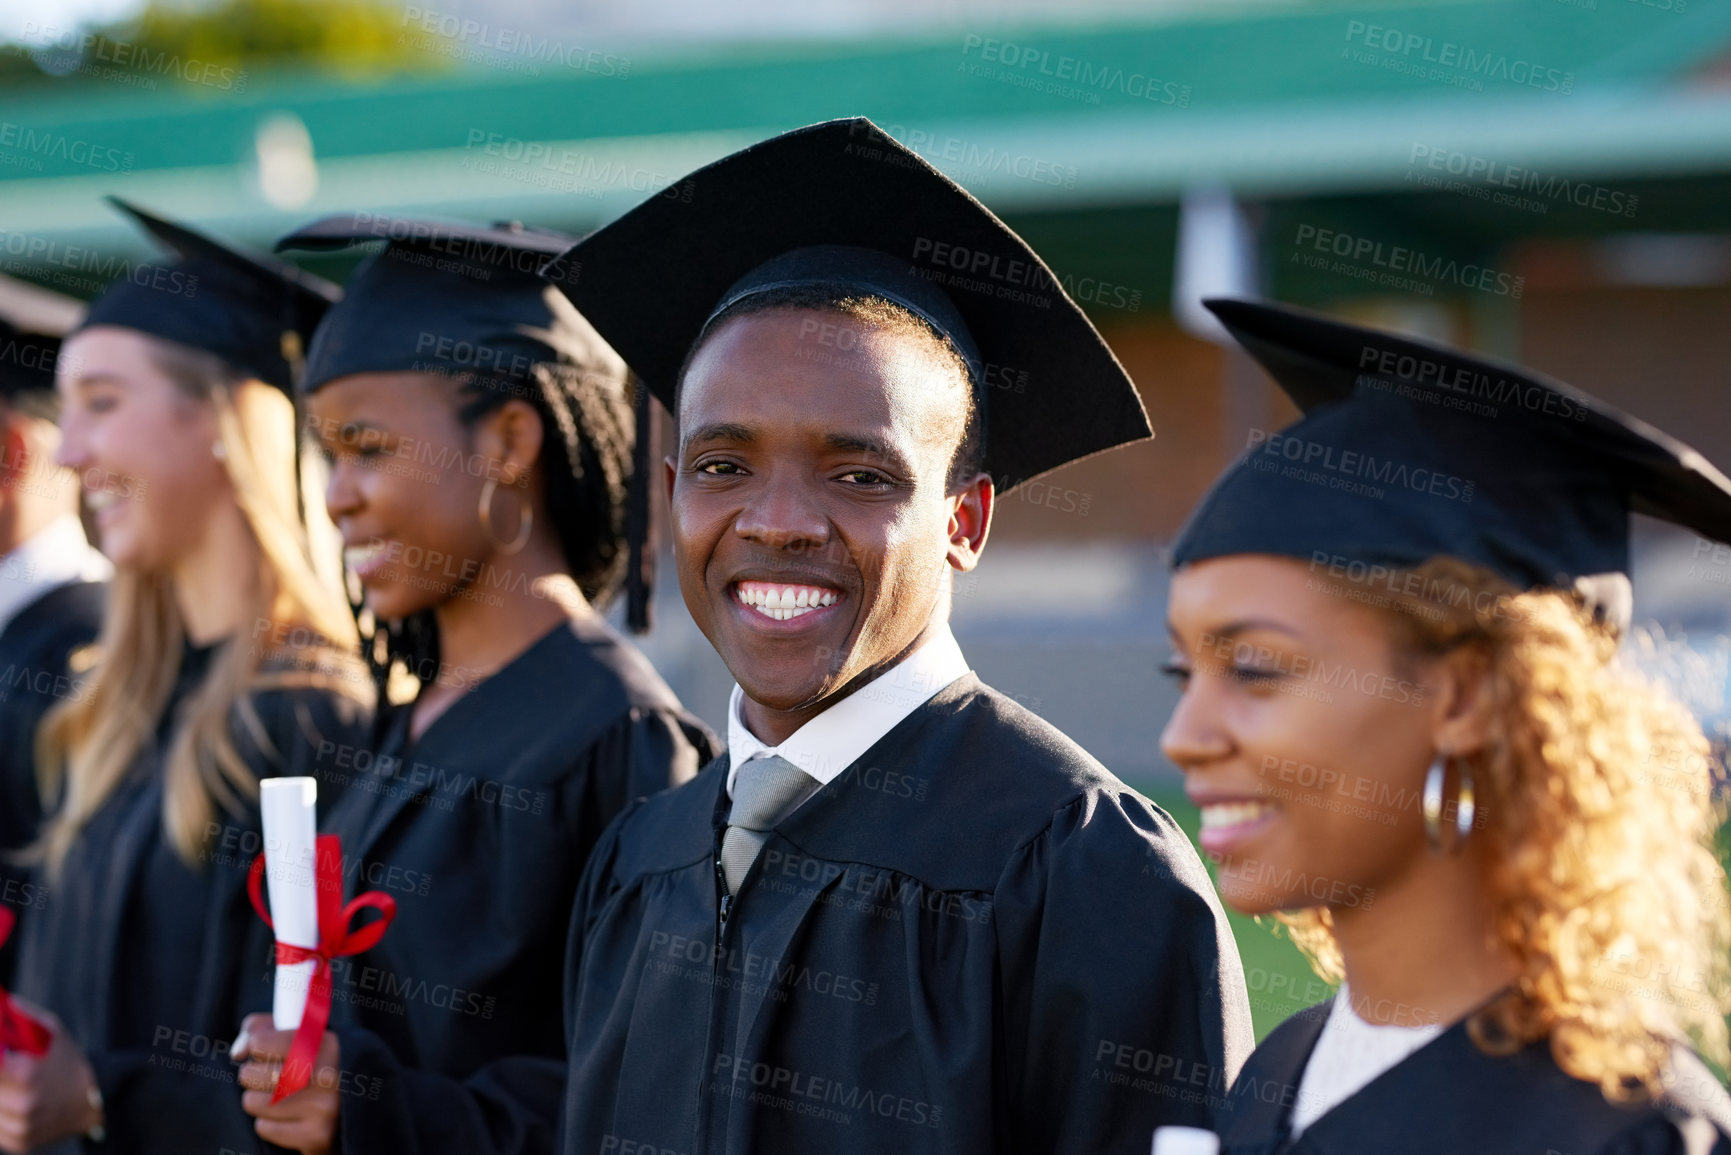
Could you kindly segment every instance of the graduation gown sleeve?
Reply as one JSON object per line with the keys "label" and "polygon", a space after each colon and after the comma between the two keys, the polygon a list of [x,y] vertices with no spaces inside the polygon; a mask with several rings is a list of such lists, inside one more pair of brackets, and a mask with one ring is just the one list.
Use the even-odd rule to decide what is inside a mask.
{"label": "graduation gown sleeve", "polygon": [[[562,1009],[567,1054],[571,1056],[560,1087],[562,1097],[568,1094],[571,1080],[582,1078],[582,1056],[577,1049],[578,1019],[574,1012],[581,996],[587,945],[600,913],[620,891],[616,870],[622,834],[631,826],[634,815],[642,808],[643,799],[630,803],[603,831],[582,874],[568,928]],[[567,1112],[562,1100],[555,1151],[571,1151],[572,1140]]]}
{"label": "graduation gown sleeve", "polygon": [[[518,1155],[553,1151],[567,1068],[562,1045],[557,982],[548,986],[540,1021],[545,1037],[518,1036],[510,1045],[519,1051],[490,1057],[460,1076],[449,1066],[403,1061],[401,1050],[358,1022],[337,1027],[343,1071],[353,1093],[341,1097],[340,1128],[342,1151],[424,1155],[447,1152],[469,1155]],[[579,764],[560,780],[550,815],[494,814],[507,820],[523,817],[516,834],[503,830],[486,871],[498,887],[494,911],[479,916],[452,909],[444,916],[482,936],[496,929],[499,938],[563,945],[579,873],[608,820],[634,797],[666,789],[677,766],[709,757],[709,736],[676,711],[635,705],[575,757]],[[492,981],[476,989],[501,998],[501,1006],[509,993]],[[514,926],[520,919],[552,919],[542,928]],[[540,895],[536,902],[513,907],[513,895]],[[560,958],[546,959],[550,975],[558,976]],[[452,942],[442,950],[472,949]]]}
{"label": "graduation gown sleeve", "polygon": [[[104,1103],[105,1127],[111,1143],[86,1146],[93,1152],[113,1150],[144,1155],[172,1155],[193,1150],[232,1151],[246,1155],[278,1150],[261,1142],[254,1131],[254,1120],[241,1109],[237,1070],[226,1054],[233,1032],[214,1035],[164,1025],[165,1035],[145,1046],[88,1053]],[[271,945],[267,930],[265,937],[248,932],[247,956],[257,958],[260,947],[267,955]],[[237,1002],[238,1014],[269,1010],[269,990],[262,1004]]]}
{"label": "graduation gown sleeve", "polygon": [[[236,1067],[227,1056],[235,1025],[247,1013],[270,1010],[272,934],[253,914],[244,896],[244,880],[226,877],[204,905],[213,933],[228,936],[227,944],[206,944],[202,951],[206,965],[189,966],[188,981],[200,987],[195,1010],[148,1016],[141,1007],[121,1012],[127,1020],[108,1045],[86,1050],[103,1099],[108,1144],[90,1146],[90,1150],[160,1155],[201,1150],[216,1152],[226,1149],[251,1155],[272,1151],[257,1138],[252,1118],[241,1109]],[[226,875],[241,875],[242,867],[227,863],[212,867]],[[225,979],[212,982],[213,972],[228,972]]]}
{"label": "graduation gown sleeve", "polygon": [[[1050,827],[1011,858],[994,898],[1006,992],[1015,992],[1004,1011],[1014,1106],[1006,1151],[1145,1154],[1156,1124],[1207,1125],[1211,1101],[1223,1096],[1255,1043],[1236,948],[1200,861],[1170,818],[1134,794],[1084,795],[1058,813]],[[1100,901],[1103,895],[1123,896],[1119,904]]]}
{"label": "graduation gown sleeve", "polygon": [[[228,1047],[243,1016],[270,1007],[272,935],[246,900],[246,872],[261,843],[256,805],[237,815],[218,814],[199,863],[184,864],[161,835],[161,775],[136,776],[100,829],[88,832],[50,898],[47,916],[28,938],[23,989],[55,1011],[87,1054],[103,1097],[108,1143],[92,1149],[138,1155],[181,1155],[195,1151],[267,1152],[243,1110]],[[240,755],[260,777],[317,774],[324,744],[355,740],[367,731],[362,710],[321,690],[285,690],[255,695],[260,731],[237,724],[233,730]],[[180,980],[164,992],[165,975]]]}
{"label": "graduation gown sleeve", "polygon": [[381,1037],[359,1027],[339,1030],[344,1097],[338,1111],[342,1152],[462,1152],[481,1155],[551,1151],[566,1071],[565,1060],[531,1055],[505,1057],[489,1063],[465,1080],[404,1065]]}
{"label": "graduation gown sleeve", "polygon": [[563,1022],[565,1026],[567,1052],[571,1049],[574,1020],[571,1014],[581,982],[588,933],[600,910],[618,890],[615,868],[621,836],[642,804],[642,798],[633,801],[610,822],[597,841],[582,874],[569,921],[564,974]]}
{"label": "graduation gown sleeve", "polygon": [[[84,694],[84,681],[71,670],[71,654],[97,637],[107,588],[104,583],[75,581],[53,588],[22,608],[0,635],[0,900],[21,922],[42,905],[46,892],[32,880],[30,869],[11,857],[35,840],[42,815],[36,775],[35,738],[40,722],[58,702]],[[0,986],[10,986],[16,964],[17,935],[0,949]]]}

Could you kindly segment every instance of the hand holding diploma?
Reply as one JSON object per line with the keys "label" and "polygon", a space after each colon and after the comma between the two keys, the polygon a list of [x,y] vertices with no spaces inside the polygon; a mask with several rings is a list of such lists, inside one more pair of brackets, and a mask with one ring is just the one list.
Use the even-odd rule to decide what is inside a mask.
{"label": "hand holding diploma", "polygon": [[[331,959],[363,952],[378,943],[397,911],[394,899],[380,891],[367,892],[342,905],[341,845],[336,836],[314,836],[316,785],[311,778],[280,778],[261,783],[261,807],[266,853],[253,863],[248,889],[255,908],[276,933],[276,983],[271,1017],[249,1015],[231,1055],[244,1063],[239,1080],[247,1090],[242,1107],[259,1120],[256,1129],[262,1139],[314,1155],[330,1149],[337,1122],[340,1057],[337,1036],[325,1030],[331,1006]],[[355,916],[370,906],[383,916],[357,929],[351,929]],[[264,908],[259,883],[269,874],[272,917]]]}
{"label": "hand holding diploma", "polygon": [[261,1140],[308,1155],[326,1155],[335,1144],[339,1121],[340,1053],[338,1036],[330,1031],[323,1032],[314,1063],[314,1073],[305,1087],[279,1100],[275,1096],[285,1060],[294,1045],[295,1031],[274,1028],[271,1016],[260,1013],[247,1016],[231,1057],[244,1062],[238,1079],[245,1092],[242,1108],[256,1119],[255,1129]]}
{"label": "hand holding diploma", "polygon": [[[87,1133],[103,1122],[95,1075],[79,1046],[61,1029],[58,1020],[46,1011],[24,1005],[0,988],[0,1152],[23,1152],[69,1136]],[[9,937],[16,919],[10,910],[0,906],[0,945]]]}
{"label": "hand holding diploma", "polygon": [[102,1125],[103,1114],[94,1071],[79,1045],[62,1029],[57,1019],[47,1011],[31,1008],[31,1016],[48,1031],[48,1045],[41,1055],[8,1048],[0,1065],[0,1152],[25,1153],[62,1139],[90,1133]]}

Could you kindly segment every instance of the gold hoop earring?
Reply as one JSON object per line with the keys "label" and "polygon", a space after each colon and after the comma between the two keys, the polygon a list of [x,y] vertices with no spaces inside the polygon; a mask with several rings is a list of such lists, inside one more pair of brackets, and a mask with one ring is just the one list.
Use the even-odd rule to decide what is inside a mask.
{"label": "gold hoop earring", "polygon": [[484,483],[479,502],[479,519],[483,533],[496,550],[504,554],[511,555],[518,553],[527,545],[533,524],[533,507],[526,498],[521,501],[520,523],[516,538],[508,542],[501,542],[493,531],[490,507],[498,486],[498,478],[490,475]]}
{"label": "gold hoop earring", "polygon": [[1473,830],[1476,814],[1474,786],[1470,773],[1463,765],[1459,772],[1459,786],[1454,818],[1455,837],[1452,846],[1444,847],[1442,826],[1443,798],[1449,758],[1445,753],[1439,753],[1428,768],[1423,789],[1423,821],[1427,840],[1433,853],[1440,855],[1458,851]]}

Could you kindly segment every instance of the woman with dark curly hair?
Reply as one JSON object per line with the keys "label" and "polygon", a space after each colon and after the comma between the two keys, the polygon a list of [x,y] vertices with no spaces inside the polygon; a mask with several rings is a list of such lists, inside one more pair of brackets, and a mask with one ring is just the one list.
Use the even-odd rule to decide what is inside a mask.
{"label": "woman with dark curly hair", "polygon": [[565,936],[578,877],[602,827],[630,801],[688,778],[712,755],[710,734],[685,712],[646,660],[599,616],[624,577],[634,427],[625,365],[565,298],[536,276],[537,267],[570,239],[513,227],[486,229],[359,215],[318,221],[283,241],[284,247],[337,248],[377,238],[389,243],[357,271],[310,348],[306,388],[309,423],[333,464],[325,498],[373,628],[363,646],[385,689],[406,682],[411,698],[385,715],[377,742],[336,758],[347,796],[325,829],[342,835],[346,890],[380,889],[396,897],[398,916],[379,946],[337,964],[334,1015],[319,1062],[326,1075],[274,1105],[268,1101],[290,1036],[255,1015],[237,1051],[261,1138],[303,1151],[462,1152],[466,1155],[551,1149],[563,1083],[562,982]]}
{"label": "woman with dark curly hair", "polygon": [[1340,991],[1331,1001],[1297,1014],[1262,1042],[1221,1104],[1217,1122],[1227,1152],[1609,1153],[1730,1151],[1731,1101],[1697,1053],[1726,1059],[1727,880],[1714,854],[1708,743],[1684,708],[1619,664],[1616,644],[1629,616],[1628,510],[1654,513],[1717,540],[1731,540],[1731,482],[1689,448],[1571,388],[1436,347],[1273,307],[1221,301],[1210,306],[1306,412],[1297,425],[1265,437],[1215,485],[1176,545],[1169,623],[1183,696],[1162,738],[1202,813],[1201,845],[1216,863],[1222,898],[1241,913],[1275,915]]}

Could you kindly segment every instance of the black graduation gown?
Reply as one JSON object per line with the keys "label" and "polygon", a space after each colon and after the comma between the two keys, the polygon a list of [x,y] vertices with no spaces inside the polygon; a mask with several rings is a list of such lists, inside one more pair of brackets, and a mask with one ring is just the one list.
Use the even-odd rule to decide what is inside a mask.
{"label": "black graduation gown", "polygon": [[399,712],[376,753],[359,752],[347,769],[347,796],[328,828],[342,835],[349,890],[380,889],[397,898],[398,918],[377,948],[333,967],[344,1089],[340,1117],[342,1148],[350,1154],[448,1152],[476,1155],[552,1150],[565,1071],[560,1005],[566,930],[581,870],[604,826],[632,800],[689,778],[712,754],[713,736],[687,713],[645,659],[597,617],[555,627],[512,662],[458,699],[412,744],[407,740],[408,709]]}
{"label": "black graduation gown", "polygon": [[1063,734],[968,674],[940,691],[780,824],[756,860],[724,925],[719,925],[715,858],[727,814],[725,758],[688,785],[636,805],[611,827],[591,863],[573,920],[566,1007],[572,1057],[563,1151],[754,1155],[770,1153],[1146,1153],[1156,1124],[1200,1124],[1252,1047],[1250,1016],[1237,950],[1202,863],[1169,816],[1122,784]]}
{"label": "black graduation gown", "polygon": [[[29,869],[14,862],[11,856],[34,841],[41,818],[34,750],[37,726],[52,706],[81,692],[81,683],[68,666],[73,651],[95,640],[100,628],[107,590],[106,583],[74,581],[52,587],[20,609],[0,634],[0,899],[22,922],[46,896],[31,880]],[[18,938],[0,948],[0,986],[10,985],[15,967]]]}
{"label": "black graduation gown", "polygon": [[[87,1054],[104,1097],[108,1142],[97,1150],[124,1155],[181,1155],[228,1150],[244,1155],[266,1151],[240,1105],[241,1092],[227,1050],[245,1013],[270,1010],[272,936],[246,899],[246,873],[262,844],[256,802],[238,816],[219,813],[197,867],[182,862],[162,830],[162,765],[180,705],[203,677],[216,649],[188,647],[155,743],[140,756],[125,781],[86,826],[47,891],[47,902],[22,926],[18,992],[53,1011]],[[237,719],[231,731],[238,752],[259,777],[320,774],[320,750],[365,738],[368,722],[356,704],[329,691],[299,688],[258,692],[251,697],[274,755]]]}
{"label": "black graduation gown", "polygon": [[1595,1085],[1568,1076],[1554,1061],[1547,1043],[1536,1043],[1510,1056],[1488,1056],[1471,1041],[1463,1019],[1313,1122],[1295,1142],[1288,1139],[1290,1116],[1302,1075],[1328,1015],[1332,1000],[1293,1016],[1269,1035],[1246,1063],[1216,1121],[1224,1155],[1364,1155],[1383,1152],[1422,1155],[1731,1155],[1731,1100],[1706,1066],[1690,1052],[1678,1050],[1672,1090],[1660,1102],[1635,1109],[1610,1104]]}

